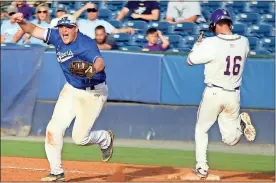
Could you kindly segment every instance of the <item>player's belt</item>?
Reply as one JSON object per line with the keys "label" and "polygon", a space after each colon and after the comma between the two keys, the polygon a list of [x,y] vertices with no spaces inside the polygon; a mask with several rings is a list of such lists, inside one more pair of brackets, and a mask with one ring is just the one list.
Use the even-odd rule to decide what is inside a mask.
{"label": "player's belt", "polygon": [[212,84],[208,85],[207,86],[211,87],[215,87],[220,88],[224,90],[229,91],[239,90],[240,88],[241,87],[237,87],[232,90],[226,89],[220,86]]}
{"label": "player's belt", "polygon": [[80,88],[77,89],[88,90],[95,90],[95,86],[102,84],[106,84],[106,81],[103,82],[96,85],[86,87]]}

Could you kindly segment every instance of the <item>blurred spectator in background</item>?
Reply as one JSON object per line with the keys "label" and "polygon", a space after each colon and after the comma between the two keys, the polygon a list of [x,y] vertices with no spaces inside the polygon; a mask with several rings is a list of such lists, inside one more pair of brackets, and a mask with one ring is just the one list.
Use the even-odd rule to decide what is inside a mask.
{"label": "blurred spectator in background", "polygon": [[30,20],[30,19],[32,16],[32,8],[27,5],[25,1],[21,0],[16,0],[18,1],[14,1],[13,0],[12,5],[17,7],[19,12],[20,12],[24,15],[24,19]]}
{"label": "blurred spectator in background", "polygon": [[23,37],[24,33],[22,29],[20,27],[16,22],[11,20],[12,15],[18,12],[18,8],[15,6],[11,5],[7,7],[7,12],[9,19],[7,20],[3,20],[3,22],[1,26],[1,42],[10,42],[19,43],[23,43],[23,39],[20,39]]}
{"label": "blurred spectator in background", "polygon": [[[49,8],[47,4],[40,4],[36,9],[36,19],[30,22],[40,27],[43,28],[50,28],[50,19]],[[42,40],[32,37],[28,34],[25,34],[24,39],[24,43],[28,43],[41,44],[46,45]]]}
{"label": "blurred spectator in background", "polygon": [[52,19],[51,24],[50,22],[51,26],[51,27],[55,27],[56,26],[59,19],[61,17],[66,14],[67,14],[67,10],[66,5],[62,4],[58,4],[56,10],[56,18]]}
{"label": "blurred spectator in background", "polygon": [[174,23],[191,22],[196,22],[198,18],[201,14],[201,11],[200,2],[183,2],[179,0],[177,1],[170,1],[168,4],[168,6],[166,16],[166,21],[170,23]]}
{"label": "blurred spectator in background", "polygon": [[105,50],[118,49],[118,46],[117,46],[115,41],[113,37],[107,35],[105,29],[102,25],[95,27],[95,38],[97,45],[100,50]]}
{"label": "blurred spectator in background", "polygon": [[126,17],[125,16],[129,13],[132,19],[135,20],[141,20],[146,21],[157,20],[159,19],[160,7],[158,2],[156,1],[128,1],[124,8],[121,10],[116,19],[118,21],[119,21]]}
{"label": "blurred spectator in background", "polygon": [[[143,47],[142,51],[165,51],[169,46],[169,42],[167,38],[162,35],[161,31],[160,31],[155,28],[150,28],[147,30],[146,37],[148,44]],[[160,38],[162,42],[163,43],[157,43],[158,39],[159,38]]]}
{"label": "blurred spectator in background", "polygon": [[129,33],[134,34],[134,29],[129,27],[125,28],[117,29],[105,20],[99,20],[98,17],[98,10],[96,5],[92,3],[88,3],[85,5],[73,14],[73,15],[76,19],[85,11],[87,11],[87,14],[88,20],[84,19],[80,19],[78,22],[78,26],[80,31],[84,34],[88,36],[93,39],[95,39],[95,28],[100,25],[102,25],[105,29],[106,33],[110,34],[123,33]]}

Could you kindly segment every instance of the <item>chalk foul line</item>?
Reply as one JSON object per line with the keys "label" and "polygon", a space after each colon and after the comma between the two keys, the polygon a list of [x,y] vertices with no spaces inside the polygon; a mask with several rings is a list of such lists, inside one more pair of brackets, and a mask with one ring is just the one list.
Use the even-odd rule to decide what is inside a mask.
{"label": "chalk foul line", "polygon": [[[1,166],[1,169],[13,169],[22,170],[39,171],[49,171],[48,169],[40,168],[28,168],[24,167],[8,166]],[[89,172],[74,170],[65,170],[65,173],[72,173],[91,175],[91,174],[98,175],[112,175],[112,173],[108,173],[94,172]],[[144,176],[137,176],[124,174],[125,177],[137,178],[150,179],[154,179],[154,177]]]}

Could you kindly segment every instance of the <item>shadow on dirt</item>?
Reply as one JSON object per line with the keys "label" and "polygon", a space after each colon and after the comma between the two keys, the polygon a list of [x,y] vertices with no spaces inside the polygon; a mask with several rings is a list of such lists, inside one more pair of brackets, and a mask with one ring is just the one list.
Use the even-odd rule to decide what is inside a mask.
{"label": "shadow on dirt", "polygon": [[[161,176],[163,177],[158,179],[166,181],[168,173],[169,174],[174,174],[179,173],[179,170],[172,167],[137,167],[125,165],[127,166],[117,167],[115,172],[111,175],[89,176],[85,177],[81,177],[68,180],[66,181],[75,182],[88,181],[93,181],[93,179],[99,179],[99,178],[106,182],[117,182],[132,181],[133,179],[140,178],[144,180],[153,181],[158,180],[157,176]],[[128,173],[124,173],[126,172],[126,169]]]}
{"label": "shadow on dirt", "polygon": [[240,178],[246,178],[250,180],[250,179],[253,180],[268,180],[275,181],[275,172],[271,172],[273,171],[269,172],[255,173],[241,173],[233,175],[227,176],[222,176],[221,179],[225,179]]}

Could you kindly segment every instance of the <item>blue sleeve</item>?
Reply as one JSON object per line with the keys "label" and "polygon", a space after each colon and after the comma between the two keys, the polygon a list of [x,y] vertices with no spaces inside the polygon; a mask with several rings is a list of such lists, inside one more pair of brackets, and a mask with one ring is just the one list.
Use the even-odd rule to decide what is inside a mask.
{"label": "blue sleeve", "polygon": [[47,35],[44,35],[44,42],[49,45],[51,44],[55,46],[56,46],[56,45],[58,42],[60,38],[58,31],[58,29],[54,29],[48,28],[47,30],[46,28],[45,34]]}
{"label": "blue sleeve", "polygon": [[102,56],[94,40],[92,41],[91,41],[89,46],[90,48],[81,54],[81,58],[85,61],[87,61],[91,63],[94,63],[97,58],[102,58]]}

